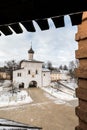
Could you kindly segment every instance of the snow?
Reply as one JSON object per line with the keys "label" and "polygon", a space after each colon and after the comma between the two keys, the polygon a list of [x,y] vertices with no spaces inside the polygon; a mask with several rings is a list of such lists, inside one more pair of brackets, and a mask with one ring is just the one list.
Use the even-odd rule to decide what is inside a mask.
{"label": "snow", "polygon": [[[0,126],[0,130],[26,130],[26,129],[21,127],[17,127],[7,126],[9,127],[5,126]],[[38,130],[40,129],[28,128],[30,129],[27,128],[27,130]]]}
{"label": "snow", "polygon": [[43,68],[42,71],[45,72],[50,72],[50,70],[46,68]]}
{"label": "snow", "polygon": [[58,98],[59,99],[65,100],[68,101],[74,99],[74,97],[73,96],[66,93],[62,92],[50,87],[45,87],[47,88],[43,87],[42,89],[43,89],[47,92],[53,96]]}
{"label": "snow", "polygon": [[[53,87],[51,86],[46,87],[42,87],[42,89],[48,93],[49,95],[50,93],[49,99],[51,95],[57,99],[56,101],[55,99],[55,103],[58,104],[65,104],[66,102],[66,105],[69,101],[72,105],[71,101],[72,102],[76,101],[76,104],[78,99],[76,97],[75,93],[75,89],[77,86],[77,84],[73,81],[74,82],[61,81],[61,83],[62,83],[70,88],[72,88],[72,90],[70,93],[70,89],[69,89],[65,87],[60,85],[61,86],[57,89],[58,86],[56,86],[56,83],[52,83]],[[46,96],[48,96],[47,94]]]}
{"label": "snow", "polygon": [[67,86],[75,90],[75,88],[79,87],[78,86],[73,79],[71,82],[71,80],[69,81],[60,81],[60,83],[62,83]]}
{"label": "snow", "polygon": [[31,103],[33,101],[29,94],[27,90],[19,90],[18,87],[18,83],[13,83],[9,80],[5,80],[3,81],[4,80],[0,81],[0,107],[3,107],[1,108],[5,107],[5,108],[10,106],[14,107],[12,106],[17,106],[22,105],[27,103]]}
{"label": "snow", "polygon": [[[36,130],[40,130],[40,128],[35,126],[31,126],[27,124],[25,124],[18,122],[10,120],[4,118],[0,118],[0,130],[27,130],[25,129],[29,130],[33,130],[31,129]],[[27,128],[26,129],[26,127],[27,127]]]}
{"label": "snow", "polygon": [[10,92],[4,92],[4,93],[0,95],[0,107],[14,106],[19,105],[26,104],[27,103],[31,103],[32,101],[31,97],[28,95],[27,91],[23,90],[19,91],[17,93],[13,93],[13,94]]}
{"label": "snow", "polygon": [[[48,93],[47,95],[46,93],[46,96],[52,99],[53,97],[54,102],[57,104],[64,104],[70,101],[78,100],[77,99],[75,95],[75,88],[77,87],[77,83],[76,85],[75,81],[69,82],[70,81],[66,82],[68,81],[62,81],[60,82],[64,84],[64,85],[68,86],[67,88],[61,85],[57,86],[59,85],[56,83],[52,83],[50,86],[46,87],[41,87],[42,89]],[[29,94],[26,90],[16,90],[13,94],[12,91],[8,91],[7,92],[6,87],[4,87],[6,89],[1,89],[3,88],[2,83],[0,86],[0,107],[3,107],[1,108],[5,107],[5,108],[10,106],[13,107],[17,107],[17,106],[25,104],[30,103],[33,101]],[[68,89],[68,87],[73,89],[72,90]],[[5,84],[7,83],[4,83],[5,86],[6,86]],[[9,85],[9,82],[8,83]]]}

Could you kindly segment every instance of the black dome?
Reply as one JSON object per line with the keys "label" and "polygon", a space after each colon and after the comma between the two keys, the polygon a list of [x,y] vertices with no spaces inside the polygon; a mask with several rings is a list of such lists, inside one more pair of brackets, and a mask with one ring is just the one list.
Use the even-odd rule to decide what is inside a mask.
{"label": "black dome", "polygon": [[32,50],[32,46],[28,52],[29,53],[34,53],[33,48]]}

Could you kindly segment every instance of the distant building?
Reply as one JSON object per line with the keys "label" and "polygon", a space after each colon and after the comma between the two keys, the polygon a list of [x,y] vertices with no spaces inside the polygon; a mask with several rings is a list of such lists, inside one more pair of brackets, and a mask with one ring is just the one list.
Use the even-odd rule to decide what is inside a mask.
{"label": "distant building", "polygon": [[19,84],[21,87],[21,85],[25,88],[31,87],[32,86],[37,87],[41,87],[50,85],[51,79],[50,74],[50,70],[46,69],[43,69],[42,66],[43,62],[42,61],[38,61],[33,59],[34,55],[34,50],[33,52],[32,45],[28,52],[28,54],[29,60],[22,60],[20,63],[21,68],[17,70],[14,70],[13,73],[13,82],[15,82]]}
{"label": "distant building", "polygon": [[8,71],[7,72],[4,68],[0,68],[0,80],[10,80],[11,78],[11,77]]}
{"label": "distant building", "polygon": [[69,80],[70,78],[69,74],[68,76],[68,71],[63,71],[59,72],[55,71],[52,71],[51,74],[51,81],[55,81],[64,80]]}

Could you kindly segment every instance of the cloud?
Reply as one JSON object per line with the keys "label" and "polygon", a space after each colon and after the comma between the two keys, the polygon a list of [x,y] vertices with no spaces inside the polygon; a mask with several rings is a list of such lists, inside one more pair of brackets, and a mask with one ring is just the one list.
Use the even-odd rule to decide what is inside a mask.
{"label": "cloud", "polygon": [[65,27],[57,28],[54,27],[53,23],[50,18],[49,21],[50,29],[45,31],[40,31],[40,30],[37,24],[34,21],[34,25],[37,27],[37,31],[32,33],[33,32],[27,32],[25,29],[24,32],[21,34],[15,34],[15,33],[9,36],[1,36],[0,39],[0,62],[3,62],[7,60],[15,59],[19,61],[20,60],[24,59],[28,59],[28,51],[31,45],[31,41],[32,42],[32,46],[35,52],[34,58],[38,60],[44,61],[45,62],[50,61],[55,65],[66,64],[70,63],[68,62],[75,59],[75,50],[79,49],[78,48],[78,46],[75,40],[75,34],[77,31],[77,26],[70,26],[72,25],[68,23],[70,22],[66,16],[66,22]]}

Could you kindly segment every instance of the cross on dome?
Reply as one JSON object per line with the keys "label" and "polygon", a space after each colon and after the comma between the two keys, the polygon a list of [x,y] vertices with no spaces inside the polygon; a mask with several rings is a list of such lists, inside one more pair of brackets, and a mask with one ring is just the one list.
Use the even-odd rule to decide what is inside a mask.
{"label": "cross on dome", "polygon": [[33,49],[32,48],[32,43],[31,41],[31,46],[28,52],[29,53],[34,53]]}

